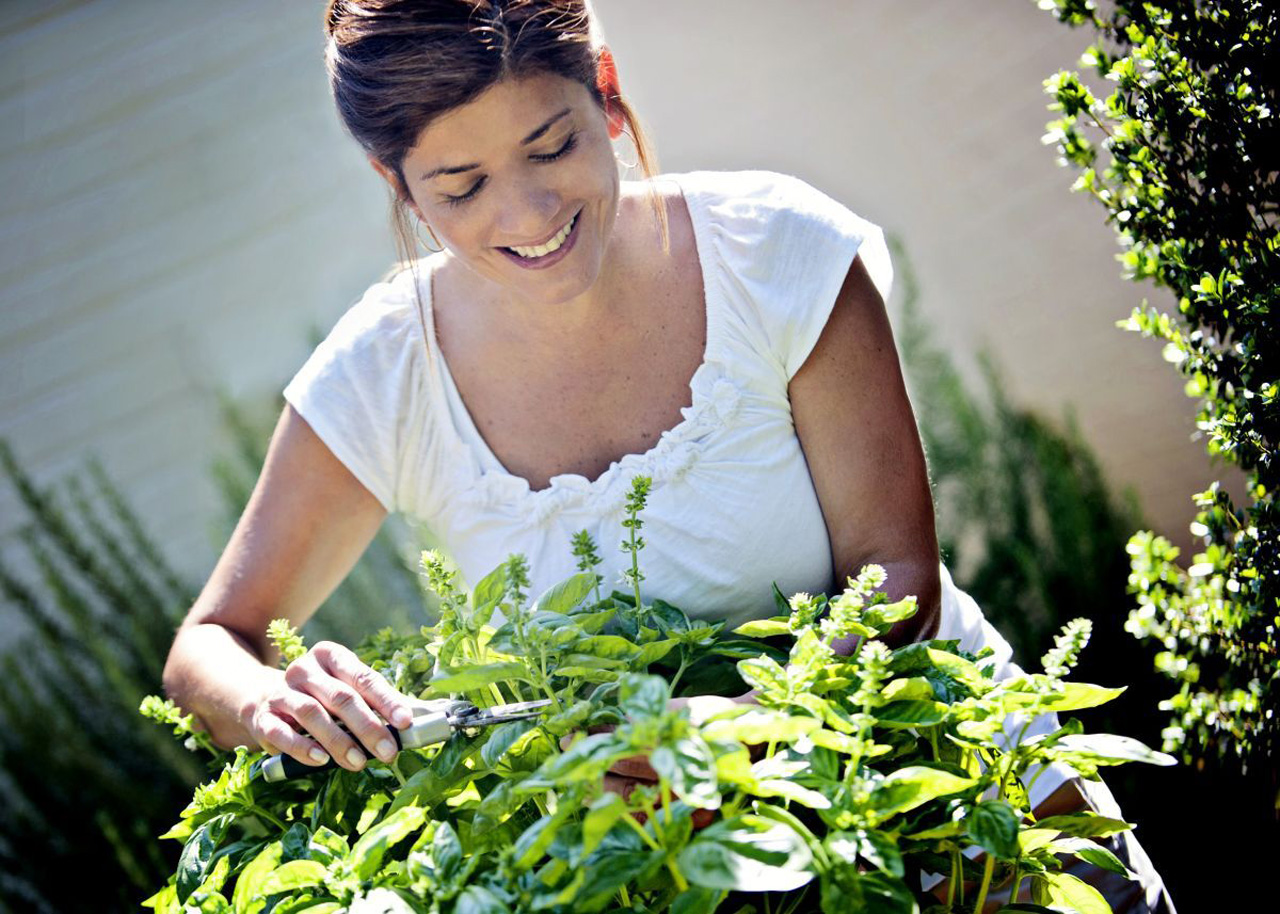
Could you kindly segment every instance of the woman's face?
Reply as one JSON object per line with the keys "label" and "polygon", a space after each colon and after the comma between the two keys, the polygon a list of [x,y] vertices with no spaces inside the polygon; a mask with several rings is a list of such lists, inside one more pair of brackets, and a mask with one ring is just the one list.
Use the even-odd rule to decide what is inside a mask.
{"label": "woman's face", "polygon": [[416,210],[454,257],[516,298],[547,303],[566,301],[582,294],[596,282],[607,250],[619,204],[620,183],[605,113],[583,85],[549,73],[505,80],[429,125],[406,155],[402,170]]}

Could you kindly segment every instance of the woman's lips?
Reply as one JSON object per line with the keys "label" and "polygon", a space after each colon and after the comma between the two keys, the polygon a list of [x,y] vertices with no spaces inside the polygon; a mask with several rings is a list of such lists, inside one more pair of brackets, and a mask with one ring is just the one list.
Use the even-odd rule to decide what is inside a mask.
{"label": "woman's lips", "polygon": [[526,258],[505,247],[498,248],[510,261],[525,269],[540,269],[552,266],[564,258],[573,248],[580,230],[582,209],[572,218],[573,226],[569,234],[558,249],[540,257]]}

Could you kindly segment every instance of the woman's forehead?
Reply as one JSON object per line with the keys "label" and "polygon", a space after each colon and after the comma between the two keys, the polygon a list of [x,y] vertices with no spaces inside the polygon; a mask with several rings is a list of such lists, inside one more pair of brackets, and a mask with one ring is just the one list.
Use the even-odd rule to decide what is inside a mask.
{"label": "woman's forehead", "polygon": [[509,152],[514,148],[532,143],[564,123],[573,121],[573,115],[585,104],[591,104],[591,96],[581,84],[552,74],[541,73],[528,76],[502,80],[471,101],[452,109],[434,120],[422,131],[405,158],[419,166],[413,173],[421,179],[440,169],[453,170],[487,154]]}

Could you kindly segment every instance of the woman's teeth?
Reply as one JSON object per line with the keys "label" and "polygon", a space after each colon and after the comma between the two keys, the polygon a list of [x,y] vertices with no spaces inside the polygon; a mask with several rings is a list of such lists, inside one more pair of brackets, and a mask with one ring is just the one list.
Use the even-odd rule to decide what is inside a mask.
{"label": "woman's teeth", "polygon": [[572,230],[577,218],[576,214],[552,239],[542,245],[531,247],[514,247],[507,248],[523,258],[533,258],[543,256],[559,249]]}

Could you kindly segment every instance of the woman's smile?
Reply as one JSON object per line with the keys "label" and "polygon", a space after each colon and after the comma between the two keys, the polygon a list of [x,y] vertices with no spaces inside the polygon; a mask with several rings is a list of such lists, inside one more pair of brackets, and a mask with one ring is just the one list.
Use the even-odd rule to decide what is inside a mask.
{"label": "woman's smile", "polygon": [[513,262],[525,269],[542,269],[553,265],[564,259],[573,248],[577,238],[577,232],[579,211],[549,239],[539,244],[528,246],[513,245],[499,248]]}
{"label": "woman's smile", "polygon": [[599,280],[613,271],[611,240],[620,202],[620,180],[605,114],[583,85],[549,73],[506,79],[425,127],[402,164],[412,199],[423,218],[456,261],[493,285],[475,289],[478,294],[514,301],[590,305],[600,289]]}

